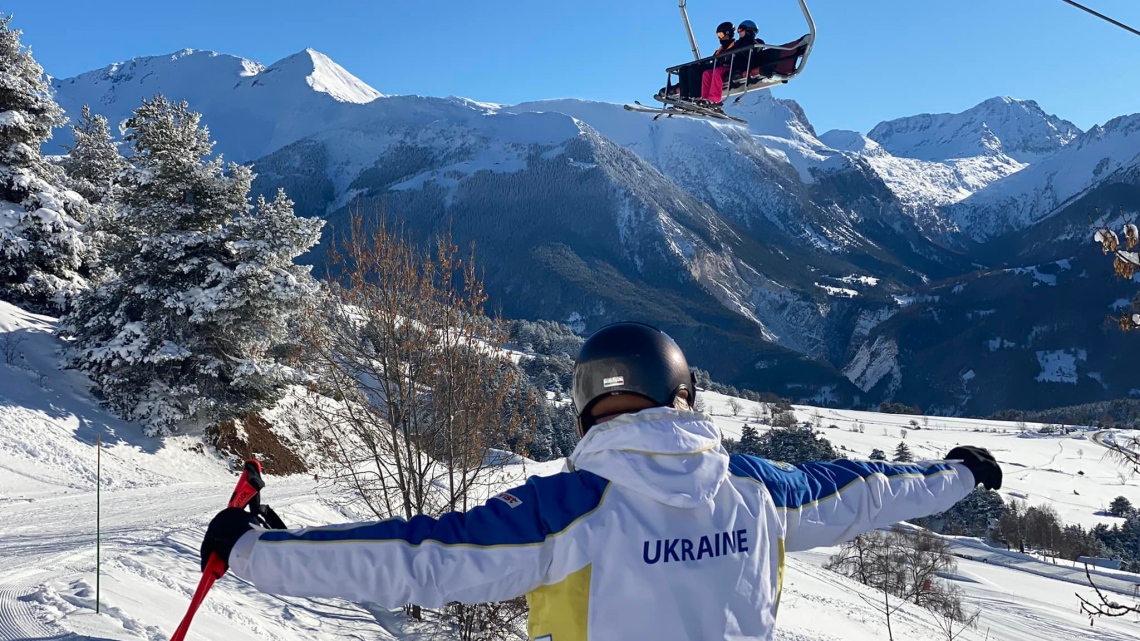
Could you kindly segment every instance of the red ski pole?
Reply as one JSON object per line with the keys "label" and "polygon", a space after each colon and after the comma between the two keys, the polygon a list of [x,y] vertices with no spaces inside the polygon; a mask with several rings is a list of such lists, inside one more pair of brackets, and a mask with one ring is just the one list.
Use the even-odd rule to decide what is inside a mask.
{"label": "red ski pole", "polygon": [[[198,585],[187,612],[170,641],[184,641],[193,618],[213,584],[224,575],[226,568],[225,562],[214,554],[211,554]],[[262,469],[258,461],[251,459],[245,462],[244,469],[227,507],[243,509],[257,498],[258,493],[265,486],[261,476]]]}

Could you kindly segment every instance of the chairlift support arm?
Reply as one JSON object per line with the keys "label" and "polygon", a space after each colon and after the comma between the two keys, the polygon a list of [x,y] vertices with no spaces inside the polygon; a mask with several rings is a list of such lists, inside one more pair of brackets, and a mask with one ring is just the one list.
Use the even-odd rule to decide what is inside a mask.
{"label": "chairlift support arm", "polygon": [[700,53],[699,46],[695,37],[687,12],[687,0],[678,0],[681,14],[695,60],[700,60],[702,57]]}

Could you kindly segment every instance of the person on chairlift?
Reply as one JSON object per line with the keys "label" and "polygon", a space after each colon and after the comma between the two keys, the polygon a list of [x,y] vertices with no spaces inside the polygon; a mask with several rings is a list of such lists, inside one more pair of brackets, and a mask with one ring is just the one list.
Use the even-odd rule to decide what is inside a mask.
{"label": "person on chairlift", "polygon": [[[723,83],[724,74],[728,71],[731,58],[720,58],[713,61],[713,67],[702,72],[701,92],[700,96],[703,101],[715,104],[720,103]],[[731,22],[725,22],[718,26],[717,35],[721,45],[713,55],[717,56],[735,48],[738,45],[733,33],[733,26]],[[716,84],[716,90],[711,89]]]}
{"label": "person on chairlift", "polygon": [[[696,102],[703,96],[703,74],[712,69],[712,64],[705,59],[688,64],[678,70],[679,83],[672,89],[680,99]],[[713,55],[719,54],[731,47],[735,42],[733,23],[726,21],[717,26],[717,36],[721,45]],[[659,93],[664,95],[667,88],[663,87]]]}
{"label": "person on chairlift", "polygon": [[[715,108],[719,109],[723,108],[723,91],[725,75],[729,72],[731,65],[733,73],[742,73],[746,75],[749,70],[743,68],[749,65],[749,56],[747,49],[756,44],[764,44],[764,41],[757,38],[758,28],[755,22],[745,19],[736,30],[739,37],[726,45],[723,36],[721,40],[722,46],[715,55],[723,53],[728,50],[741,50],[741,54],[733,57],[717,59],[713,68],[705,71],[702,78],[702,87],[701,98]],[[723,23],[728,26],[731,30],[731,23]],[[754,65],[759,60],[751,60]]]}

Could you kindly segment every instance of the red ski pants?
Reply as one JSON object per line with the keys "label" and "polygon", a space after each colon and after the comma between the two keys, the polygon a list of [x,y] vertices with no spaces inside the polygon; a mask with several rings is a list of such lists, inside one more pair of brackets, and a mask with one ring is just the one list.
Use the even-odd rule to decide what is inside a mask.
{"label": "red ski pants", "polygon": [[723,93],[724,75],[728,72],[728,67],[716,67],[716,68],[704,71],[702,78],[702,98],[716,103],[722,102]]}

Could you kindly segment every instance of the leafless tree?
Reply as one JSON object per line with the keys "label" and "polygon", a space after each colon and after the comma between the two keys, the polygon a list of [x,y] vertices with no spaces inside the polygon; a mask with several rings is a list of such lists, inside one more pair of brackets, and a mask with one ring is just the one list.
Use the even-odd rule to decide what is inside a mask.
{"label": "leafless tree", "polygon": [[968,629],[976,627],[977,621],[981,613],[980,611],[975,611],[972,615],[968,616],[964,621],[960,621],[951,616],[946,615],[940,616],[937,620],[938,627],[945,637],[947,641],[954,641],[963,633]]}
{"label": "leafless tree", "polygon": [[[487,297],[470,255],[462,256],[449,235],[438,236],[430,250],[422,250],[403,232],[381,219],[370,229],[356,216],[344,238],[334,240],[330,252],[330,284],[324,298],[303,314],[302,349],[295,358],[311,378],[309,439],[316,444],[329,482],[347,491],[358,506],[380,519],[432,515],[470,508],[488,498],[494,488],[519,479],[506,478],[504,467],[511,459],[505,450],[523,448],[535,400],[521,385],[508,353],[502,348],[508,336],[505,324],[482,313]],[[461,618],[483,624],[494,612],[507,613],[510,609],[488,606],[466,611]],[[418,608],[409,605],[409,612],[418,616]]]}
{"label": "leafless tree", "polygon": [[886,577],[887,565],[880,556],[883,554],[882,533],[877,531],[858,536],[841,547],[839,552],[831,557],[824,567],[855,579],[865,585],[881,588],[887,584]]}
{"label": "leafless tree", "polygon": [[913,603],[944,616],[950,616],[959,621],[966,618],[962,609],[960,592],[954,587],[939,581],[938,575],[955,570],[956,563],[946,540],[926,530],[907,530],[896,528],[888,533],[887,542],[893,552],[891,557],[897,559],[897,565],[894,570],[902,585],[895,594],[907,594]]}
{"label": "leafless tree", "polygon": [[891,616],[906,604],[907,600],[899,600],[896,604],[892,606],[891,599],[891,594],[886,591],[882,591],[883,602],[881,605],[875,600],[865,595],[859,594],[859,598],[880,613],[884,614],[888,635],[888,641],[893,641],[893,633],[891,621]]}
{"label": "leafless tree", "polygon": [[[850,577],[904,601],[909,601],[940,615],[963,621],[968,618],[962,608],[960,591],[940,581],[938,575],[955,569],[956,563],[945,540],[925,530],[914,531],[900,528],[894,528],[889,531],[874,531],[863,535],[842,546],[839,553],[831,557],[824,567]],[[889,614],[894,611],[887,600],[885,607],[880,609],[888,618],[888,632],[890,633]]]}
{"label": "leafless tree", "polygon": [[511,394],[516,378],[508,356],[502,349],[507,336],[503,323],[482,316],[486,295],[470,258],[462,259],[448,235],[438,239],[432,252],[421,251],[404,233],[392,230],[383,219],[367,232],[358,216],[344,239],[335,241],[329,255],[334,279],[327,296],[306,317],[303,363],[320,389],[341,402],[316,404],[318,422],[311,431],[335,480],[351,489],[364,506],[379,518],[404,517],[467,509],[504,461],[492,454],[523,434],[527,412],[514,410]]}
{"label": "leafless tree", "polygon": [[728,403],[729,408],[735,418],[738,416],[742,408],[741,403],[735,397],[730,397]]}
{"label": "leafless tree", "polygon": [[21,355],[21,346],[26,340],[25,336],[17,334],[11,330],[3,334],[0,338],[0,354],[3,357],[5,364],[14,365]]}
{"label": "leafless tree", "polygon": [[444,612],[444,619],[454,626],[458,641],[480,641],[516,638],[522,641],[526,641],[527,637],[518,631],[527,618],[528,610],[525,597],[520,597],[513,600],[475,606],[456,602],[448,605]]}

